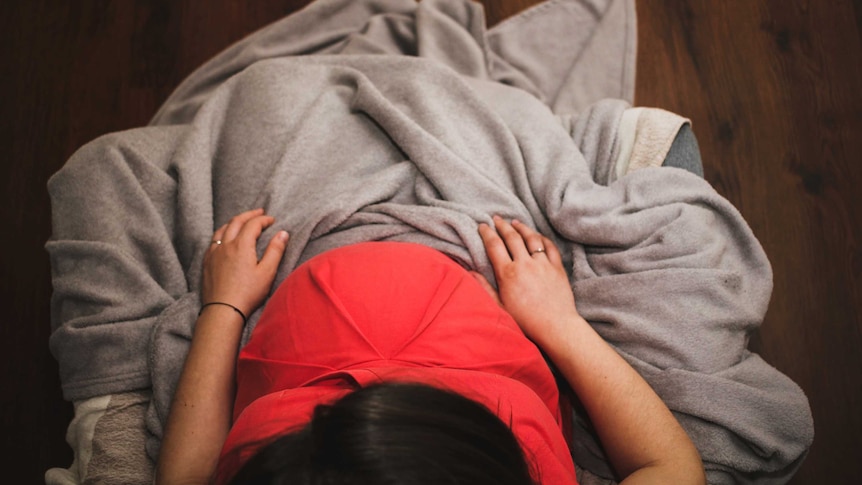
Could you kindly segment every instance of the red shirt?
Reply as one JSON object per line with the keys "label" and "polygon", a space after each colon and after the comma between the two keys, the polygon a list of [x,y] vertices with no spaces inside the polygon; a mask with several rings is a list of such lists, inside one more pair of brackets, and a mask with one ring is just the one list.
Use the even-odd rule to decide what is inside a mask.
{"label": "red shirt", "polygon": [[382,381],[396,381],[422,383],[453,391],[485,405],[511,427],[544,484],[576,484],[573,462],[564,437],[558,390],[550,370],[536,346],[526,338],[509,314],[503,311],[467,271],[440,252],[424,246],[405,243],[375,242],[349,246],[323,253],[297,268],[282,284],[267,304],[248,344],[241,351],[237,366],[237,395],[234,410],[235,421],[222,450],[216,483],[226,483],[257,450],[281,435],[305,426],[317,404],[331,403],[352,390]]}

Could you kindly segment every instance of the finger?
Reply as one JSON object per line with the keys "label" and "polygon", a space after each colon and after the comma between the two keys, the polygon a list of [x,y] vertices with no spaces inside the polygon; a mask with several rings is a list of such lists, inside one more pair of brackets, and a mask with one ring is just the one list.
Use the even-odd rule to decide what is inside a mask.
{"label": "finger", "polygon": [[285,231],[279,231],[270,241],[260,262],[259,266],[263,267],[265,270],[274,275],[283,256],[289,239],[289,234]]}
{"label": "finger", "polygon": [[537,232],[522,222],[515,220],[512,224],[513,228],[520,234],[530,255],[539,255],[544,254],[546,248],[543,235]]}
{"label": "finger", "polygon": [[210,249],[217,247],[216,241],[221,241],[224,237],[224,232],[227,228],[227,224],[226,224],[215,230],[217,231],[213,234],[212,241],[210,244]]}
{"label": "finger", "polygon": [[557,266],[562,267],[562,259],[561,254],[559,250],[550,238],[542,236],[546,254],[551,263]]}
{"label": "finger", "polygon": [[213,235],[212,240],[214,242],[223,239],[225,231],[227,227],[227,224],[223,225],[217,229]]}
{"label": "finger", "polygon": [[479,226],[479,232],[484,244],[489,259],[496,272],[502,265],[512,262],[511,257],[503,241],[495,230],[486,224],[482,223]]}
{"label": "finger", "polygon": [[227,224],[225,224],[216,230],[212,237],[211,241],[204,256],[206,261],[208,258],[211,251],[219,246],[219,244],[216,244],[216,241],[221,241],[224,236],[224,234]]}
{"label": "finger", "polygon": [[263,214],[263,209],[261,208],[244,212],[233,217],[228,224],[222,239],[223,241],[228,242],[236,238],[242,228],[247,221],[253,218]]}
{"label": "finger", "polygon": [[489,282],[482,274],[475,271],[470,271],[470,273],[477,281],[482,287],[495,301],[498,305],[502,306],[502,303],[499,297],[498,293]]}
{"label": "finger", "polygon": [[527,250],[523,237],[513,228],[511,224],[499,217],[495,216],[494,219],[496,229],[500,236],[503,240],[513,260],[514,260],[531,256]]}
{"label": "finger", "polygon": [[255,246],[258,239],[265,228],[273,224],[275,219],[271,216],[263,215],[259,215],[245,222],[236,237],[237,240],[240,244],[245,245]]}

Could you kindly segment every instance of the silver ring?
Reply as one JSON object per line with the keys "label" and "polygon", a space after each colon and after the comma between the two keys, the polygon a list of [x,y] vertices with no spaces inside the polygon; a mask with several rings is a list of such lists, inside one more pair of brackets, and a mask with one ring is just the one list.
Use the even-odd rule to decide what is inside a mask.
{"label": "silver ring", "polygon": [[215,240],[211,242],[213,243],[211,244],[220,245],[222,244],[222,240]]}
{"label": "silver ring", "polygon": [[545,248],[543,247],[541,247],[537,249],[529,253],[532,255],[539,253],[543,253],[545,252]]}

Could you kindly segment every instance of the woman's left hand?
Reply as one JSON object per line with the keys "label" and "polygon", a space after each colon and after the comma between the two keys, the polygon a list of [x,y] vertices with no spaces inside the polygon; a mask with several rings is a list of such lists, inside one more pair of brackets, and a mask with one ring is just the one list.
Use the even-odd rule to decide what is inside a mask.
{"label": "woman's left hand", "polygon": [[493,228],[485,224],[479,224],[479,232],[485,246],[488,257],[493,267],[499,291],[495,292],[489,283],[478,273],[473,274],[491,295],[499,301],[504,309],[509,312],[527,336],[540,344],[547,339],[553,339],[557,327],[579,319],[574,298],[559,250],[550,239],[518,221],[508,222],[495,215]]}
{"label": "woman's left hand", "polygon": [[202,287],[202,303],[221,302],[233,305],[246,315],[250,315],[263,302],[271,288],[278,266],[284,253],[289,236],[287,232],[281,231],[271,239],[262,258],[257,260],[256,244],[263,230],[275,222],[273,217],[265,215],[262,208],[242,213],[236,216],[227,224],[219,228],[213,235],[213,241],[205,254]]}

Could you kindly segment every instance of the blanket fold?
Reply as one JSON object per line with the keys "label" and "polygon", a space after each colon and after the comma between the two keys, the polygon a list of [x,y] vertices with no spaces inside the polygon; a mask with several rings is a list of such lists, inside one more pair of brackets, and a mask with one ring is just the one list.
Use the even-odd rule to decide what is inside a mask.
{"label": "blanket fold", "polygon": [[[629,102],[598,98],[626,96],[633,82],[633,2],[625,0],[551,0],[486,31],[480,4],[457,0],[331,0],[318,2],[230,47],[183,82],[147,127],[104,136],[83,147],[50,182],[54,230],[48,245],[54,278],[52,351],[59,361],[65,397],[75,400],[151,387],[148,452],[154,459],[198,310],[202,258],[214,230],[239,212],[261,206],[277,220],[260,238],[259,252],[278,230],[288,230],[292,237],[276,278],[276,285],[299,264],[322,251],[374,239],[413,242],[433,247],[494,280],[476,225],[495,214],[524,221],[552,238],[561,249],[581,313],[656,389],[680,419],[703,455],[711,481],[785,482],[800,464],[812,437],[811,415],[803,392],[788,379],[746,349],[747,335],[761,323],[771,292],[771,270],[765,254],[738,211],[699,177],[675,168],[644,168],[604,185],[594,175],[609,172],[619,156],[618,125]],[[613,477],[583,419],[572,448],[577,463],[602,477]],[[595,60],[598,51],[615,53],[616,63]],[[245,342],[259,317],[253,314],[246,329]]]}

